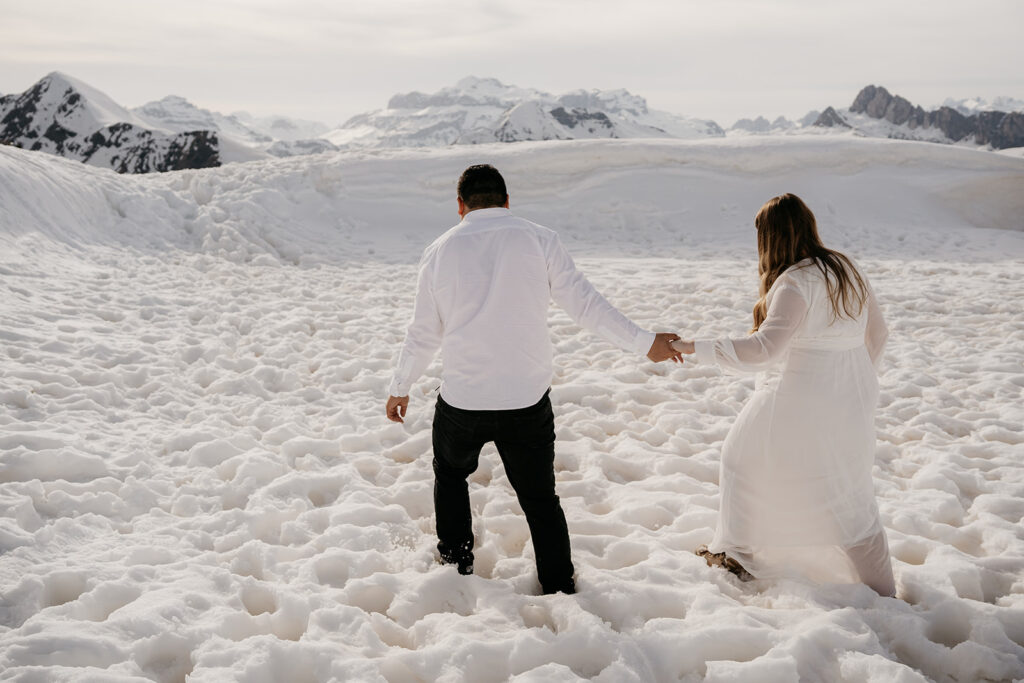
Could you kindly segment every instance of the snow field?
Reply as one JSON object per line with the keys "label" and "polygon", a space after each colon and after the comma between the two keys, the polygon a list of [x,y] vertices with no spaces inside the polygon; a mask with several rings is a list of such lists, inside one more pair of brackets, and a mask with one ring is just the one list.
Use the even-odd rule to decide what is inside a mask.
{"label": "snow field", "polygon": [[[1001,681],[1024,677],[1024,367],[1022,361],[1024,247],[1017,194],[985,192],[981,180],[1013,185],[1024,177],[1020,159],[892,141],[743,139],[703,143],[588,143],[335,155],[130,179],[31,153],[0,148],[1,335],[0,374],[0,678],[14,680],[366,680]],[[756,289],[752,218],[762,201],[787,189],[802,195],[817,213],[826,241],[858,258],[878,292],[893,330],[881,388],[876,488],[903,602],[884,599],[862,586],[783,580],[741,584],[691,553],[711,537],[717,510],[718,448],[754,382],[697,365],[656,365],[614,349],[552,307],[558,486],[568,518],[580,588],[578,596],[539,596],[529,532],[492,446],[471,479],[478,561],[473,578],[435,564],[429,431],[439,364],[414,389],[406,426],[386,422],[382,401],[411,307],[416,260],[422,247],[454,222],[454,182],[464,165],[492,159],[509,179],[513,210],[558,229],[596,285],[639,324],[689,335],[743,334]]]}

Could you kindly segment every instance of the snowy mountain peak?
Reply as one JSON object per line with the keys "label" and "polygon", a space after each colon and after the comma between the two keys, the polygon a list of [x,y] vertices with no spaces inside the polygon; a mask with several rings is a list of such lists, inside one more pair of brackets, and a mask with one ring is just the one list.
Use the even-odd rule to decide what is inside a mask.
{"label": "snowy mountain peak", "polygon": [[551,99],[550,95],[536,91],[506,85],[496,79],[490,78],[480,78],[471,76],[460,80],[455,86],[445,87],[433,94],[427,94],[417,91],[395,95],[389,101],[387,109],[400,109],[418,110],[430,107],[475,106],[491,106],[508,108],[523,100],[542,98]]}
{"label": "snowy mountain peak", "polygon": [[570,109],[577,109],[598,110],[615,113],[619,112],[628,113],[635,116],[640,116],[648,113],[647,101],[642,97],[633,95],[624,89],[620,89],[604,91],[600,90],[585,90],[581,89],[564,94],[558,98],[559,103]]}
{"label": "snowy mountain peak", "polygon": [[431,94],[416,91],[393,96],[385,109],[355,116],[325,137],[338,146],[421,146],[553,139],[663,137],[687,138],[724,135],[715,122],[650,110],[645,99],[624,90],[576,90],[557,96],[539,90],[507,85],[496,79],[471,76]]}
{"label": "snowy mountain peak", "polygon": [[180,136],[151,125],[88,84],[59,72],[52,72],[21,94],[13,94],[0,98],[0,143],[58,155],[121,172],[140,173],[173,169],[215,166],[220,163],[217,135],[210,130],[198,130]]}
{"label": "snowy mountain peak", "polygon": [[67,123],[104,126],[116,123],[130,123],[134,125],[144,125],[130,111],[118,104],[103,92],[80,80],[58,71],[53,71],[38,81],[27,93],[32,93],[28,96],[43,106],[56,104],[59,110],[56,114],[60,121]]}
{"label": "snowy mountain peak", "polygon": [[990,101],[982,97],[963,98],[963,99],[946,98],[939,107],[949,107],[966,116],[986,111],[1019,112],[1024,112],[1024,101],[1006,96],[997,96]]}
{"label": "snowy mountain peak", "polygon": [[197,108],[188,100],[180,95],[168,95],[157,101],[147,103],[151,105],[158,104],[168,107]]}
{"label": "snowy mountain peak", "polygon": [[272,143],[272,138],[254,130],[233,116],[228,116],[196,106],[184,97],[169,94],[160,100],[147,103],[132,111],[152,127],[161,128],[179,133],[197,130],[213,130],[218,131],[246,144]]}

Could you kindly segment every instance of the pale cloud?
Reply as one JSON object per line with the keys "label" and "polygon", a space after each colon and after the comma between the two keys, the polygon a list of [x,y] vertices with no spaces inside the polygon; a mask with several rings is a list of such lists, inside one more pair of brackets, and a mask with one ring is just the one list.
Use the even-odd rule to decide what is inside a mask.
{"label": "pale cloud", "polygon": [[94,85],[130,107],[173,92],[212,109],[286,113],[338,123],[353,114],[383,106],[395,92],[435,90],[468,75],[493,76],[513,84],[558,92],[573,88],[626,88],[647,98],[654,107],[711,118],[726,126],[741,115],[801,115],[811,108],[848,104],[862,85],[879,83],[927,107],[946,97],[1010,95],[1024,99],[1024,47],[1019,35],[1024,22],[1024,4],[1015,0],[976,0],[966,16],[963,3],[952,0],[862,0],[854,4],[815,0],[724,0],[699,2],[651,0],[446,0],[365,0],[361,2],[316,0],[179,0],[173,3],[132,0],[42,0],[35,2],[0,0],[0,92],[21,91],[50,70],[63,70]]}

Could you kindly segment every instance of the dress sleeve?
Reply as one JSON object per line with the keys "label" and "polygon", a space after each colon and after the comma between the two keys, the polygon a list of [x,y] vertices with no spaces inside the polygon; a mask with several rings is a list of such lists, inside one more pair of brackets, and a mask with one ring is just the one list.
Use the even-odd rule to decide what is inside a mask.
{"label": "dress sleeve", "polygon": [[888,337],[888,328],[874,292],[869,283],[868,287],[867,308],[868,315],[865,333],[865,345],[876,370],[879,366]]}
{"label": "dress sleeve", "polygon": [[546,258],[552,299],[569,314],[572,319],[582,326],[598,333],[608,340],[621,348],[643,354],[647,353],[655,340],[655,334],[640,327],[624,315],[603,297],[576,267],[573,260],[556,235],[546,245]]}
{"label": "dress sleeve", "polygon": [[408,395],[412,385],[422,374],[430,363],[441,343],[443,335],[443,326],[433,293],[430,272],[430,262],[425,258],[421,263],[412,319],[403,345],[399,354],[393,379],[389,388],[389,395],[399,397]]}
{"label": "dress sleeve", "polygon": [[735,370],[753,372],[763,370],[776,362],[788,348],[794,335],[801,325],[807,313],[808,302],[795,284],[787,283],[773,293],[766,317],[757,331],[749,336],[741,339],[696,340],[695,353],[698,361],[704,363],[715,363]]}

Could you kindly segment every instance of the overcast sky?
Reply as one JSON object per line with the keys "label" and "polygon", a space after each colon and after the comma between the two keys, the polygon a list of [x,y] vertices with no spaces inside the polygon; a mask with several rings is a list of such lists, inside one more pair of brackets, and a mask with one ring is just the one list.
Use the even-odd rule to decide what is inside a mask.
{"label": "overcast sky", "polygon": [[89,83],[130,108],[175,93],[200,106],[223,112],[279,113],[337,124],[357,113],[383,107],[392,93],[414,91],[433,92],[468,75],[496,77],[506,83],[558,93],[577,88],[626,89],[647,99],[650,107],[711,119],[727,127],[740,117],[787,115],[790,119],[829,105],[848,106],[861,86],[875,83],[926,107],[950,97],[1009,95],[1024,100],[1024,0],[861,0],[837,3],[827,0],[433,0],[177,0],[168,3],[145,0],[0,0],[0,93],[21,92],[50,71],[59,70]]}

